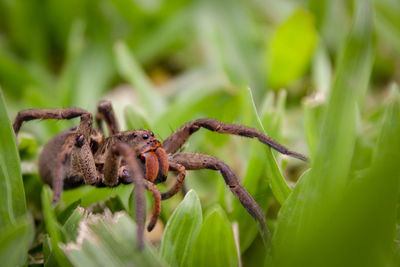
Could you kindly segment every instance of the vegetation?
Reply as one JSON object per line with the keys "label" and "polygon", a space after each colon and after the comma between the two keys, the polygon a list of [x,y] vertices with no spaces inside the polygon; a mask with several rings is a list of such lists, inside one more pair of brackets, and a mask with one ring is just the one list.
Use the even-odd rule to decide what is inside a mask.
{"label": "vegetation", "polygon": [[[398,85],[400,78],[400,4],[397,0],[303,0],[299,1],[185,0],[40,1],[0,0],[0,259],[2,266],[36,265],[57,266],[240,266],[400,266],[400,218],[398,212],[400,181],[400,98]],[[226,122],[234,122],[257,128],[294,150],[309,155],[310,164],[279,155],[256,141],[203,131],[195,134],[184,150],[216,155],[235,168],[244,185],[265,211],[271,233],[270,239],[263,242],[255,222],[229,191],[218,173],[210,171],[189,172],[185,183],[190,192],[163,202],[161,219],[142,252],[137,250],[132,195],[133,185],[122,185],[115,188],[95,188],[86,186],[64,192],[62,199],[56,206],[51,206],[52,190],[41,182],[36,163],[40,148],[57,132],[77,124],[77,120],[69,121],[33,121],[23,126],[21,134],[15,139],[10,122],[20,109],[77,106],[93,112],[100,99],[111,99],[124,129],[145,128],[152,129],[161,140],[185,122],[201,117],[211,117]],[[168,184],[159,186],[161,191],[166,191]],[[153,205],[148,195],[148,210]]]}

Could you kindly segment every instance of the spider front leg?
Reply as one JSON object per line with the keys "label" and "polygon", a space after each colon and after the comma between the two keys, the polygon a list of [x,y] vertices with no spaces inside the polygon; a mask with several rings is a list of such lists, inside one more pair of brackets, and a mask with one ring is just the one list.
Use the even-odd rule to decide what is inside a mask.
{"label": "spider front leg", "polygon": [[145,180],[145,188],[150,191],[152,192],[152,194],[154,201],[154,205],[152,217],[147,227],[148,232],[152,231],[154,228],[157,222],[159,216],[161,212],[161,194],[156,185],[149,181]]}
{"label": "spider front leg", "polygon": [[65,174],[66,162],[70,156],[72,170],[79,172],[83,177],[85,184],[93,185],[94,184],[101,180],[96,168],[94,159],[90,147],[90,136],[92,129],[92,118],[90,113],[81,115],[81,121],[75,133],[73,133],[67,137],[56,159],[56,167],[54,170],[52,185],[54,194],[53,195],[53,202],[57,202],[61,196]]}
{"label": "spider front leg", "polygon": [[138,245],[139,249],[142,249],[144,245],[144,229],[145,207],[145,203],[144,192],[145,182],[144,173],[137,158],[135,151],[129,147],[129,145],[122,143],[117,143],[112,147],[113,152],[117,155],[121,155],[125,160],[130,172],[132,180],[135,186],[134,190],[135,208],[137,227]]}
{"label": "spider front leg", "polygon": [[[117,157],[122,156],[126,162],[130,173],[130,177],[135,185],[135,203],[136,219],[138,227],[138,238],[139,248],[143,248],[143,235],[145,211],[144,188],[152,192],[152,194],[154,201],[154,205],[152,217],[147,227],[148,232],[152,231],[156,224],[161,211],[161,195],[157,187],[151,181],[147,180],[137,157],[133,149],[130,148],[129,145],[120,142],[115,145],[112,150]],[[116,164],[115,170],[118,170],[120,164]],[[113,161],[110,165],[115,165]]]}
{"label": "spider front leg", "polygon": [[65,108],[63,109],[33,109],[20,111],[17,116],[14,122],[13,127],[15,134],[17,135],[23,123],[23,122],[38,119],[55,119],[59,120],[70,119],[82,116],[84,114],[89,114],[86,110],[78,108]]}
{"label": "spider front leg", "polygon": [[[99,179],[92,154],[90,148],[89,139],[92,132],[92,117],[90,113],[82,109],[76,108],[66,108],[64,109],[37,109],[25,110],[18,113],[13,126],[15,134],[17,135],[23,122],[38,119],[71,119],[77,117],[81,117],[81,121],[76,131],[66,136],[64,140],[59,140],[55,142],[61,142],[59,152],[55,155],[53,151],[56,144],[52,144],[51,146],[47,146],[49,153],[45,153],[41,162],[44,166],[41,167],[50,171],[50,180],[47,182],[51,183],[54,191],[53,198],[53,202],[57,202],[61,196],[66,169],[67,168],[66,163],[71,156],[71,163],[74,170],[78,170],[83,177],[86,184],[93,184]],[[46,166],[52,162],[56,163],[55,166]],[[56,156],[55,159],[50,158]]]}
{"label": "spider front leg", "polygon": [[111,102],[107,101],[102,101],[98,103],[97,111],[96,116],[95,116],[97,124],[100,130],[104,133],[102,125],[102,124],[103,119],[106,123],[108,130],[109,136],[113,135],[120,132],[120,129],[119,124],[112,106]]}
{"label": "spider front leg", "polygon": [[267,237],[267,240],[269,240],[269,231],[266,222],[265,216],[263,211],[258,204],[254,199],[240,183],[236,175],[230,167],[225,163],[219,159],[213,156],[195,153],[187,152],[182,152],[177,154],[172,157],[173,161],[183,166],[187,170],[209,169],[214,170],[218,170],[223,177],[225,182],[229,187],[231,191],[241,203],[248,212],[259,224],[260,229],[262,234]]}
{"label": "spider front leg", "polygon": [[180,190],[182,186],[186,175],[186,171],[184,166],[175,162],[171,161],[169,161],[169,169],[173,171],[177,171],[178,173],[175,184],[174,185],[170,190],[166,192],[161,194],[162,198],[162,200],[164,200],[168,199],[173,196]]}
{"label": "spider front leg", "polygon": [[224,134],[228,134],[237,135],[250,138],[257,138],[261,142],[267,145],[281,153],[307,162],[307,157],[299,153],[290,150],[256,129],[240,125],[235,124],[223,123],[214,119],[206,118],[204,119],[200,119],[187,123],[180,128],[172,134],[164,141],[162,146],[168,154],[172,154],[176,152],[189,138],[192,134],[202,128]]}

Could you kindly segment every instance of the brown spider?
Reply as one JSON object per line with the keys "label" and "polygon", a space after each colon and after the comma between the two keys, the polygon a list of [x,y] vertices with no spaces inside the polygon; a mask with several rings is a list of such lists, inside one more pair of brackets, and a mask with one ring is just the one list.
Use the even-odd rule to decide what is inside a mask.
{"label": "brown spider", "polygon": [[[69,119],[80,117],[81,121],[78,127],[61,132],[50,140],[44,147],[39,159],[39,173],[44,182],[52,186],[53,190],[53,201],[57,202],[60,198],[63,189],[73,188],[85,184],[101,187],[114,187],[121,183],[135,183],[134,193],[139,247],[143,247],[144,197],[144,188],[152,192],[154,200],[154,207],[151,220],[147,227],[148,232],[154,228],[161,210],[161,201],[170,198],[178,192],[185,178],[185,170],[211,169],[220,171],[229,188],[264,231],[268,232],[264,213],[257,203],[240,183],[237,177],[230,167],[218,158],[208,155],[186,152],[176,153],[192,134],[201,128],[205,128],[219,133],[237,135],[256,139],[282,153],[306,161],[306,157],[301,154],[291,151],[262,133],[255,129],[240,125],[224,123],[208,118],[196,120],[185,124],[161,143],[150,130],[131,130],[121,132],[117,120],[110,102],[104,101],[99,103],[96,118],[98,129],[92,128],[93,121],[91,113],[79,108],[47,109],[32,109],[19,112],[13,126],[16,136],[23,122],[38,119]],[[176,182],[170,190],[164,193],[160,193],[155,184],[165,182],[169,170],[178,172]],[[105,137],[102,125],[102,120],[107,124],[109,136]]]}

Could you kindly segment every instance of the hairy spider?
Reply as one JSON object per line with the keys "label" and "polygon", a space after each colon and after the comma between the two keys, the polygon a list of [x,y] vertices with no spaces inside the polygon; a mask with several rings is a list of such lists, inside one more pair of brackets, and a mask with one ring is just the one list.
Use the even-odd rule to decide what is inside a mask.
{"label": "hairy spider", "polygon": [[[178,192],[185,178],[186,170],[210,169],[219,171],[232,192],[238,199],[251,216],[258,222],[262,232],[268,233],[264,212],[253,198],[239,182],[237,177],[230,167],[218,158],[204,154],[184,152],[176,153],[189,138],[194,133],[202,127],[218,133],[237,135],[256,139],[281,153],[306,161],[307,157],[292,151],[255,129],[240,125],[224,123],[208,118],[196,120],[185,124],[161,143],[150,130],[138,130],[120,131],[118,122],[110,102],[103,101],[99,103],[95,118],[98,125],[98,129],[93,128],[93,121],[91,113],[79,108],[47,109],[32,109],[19,112],[13,125],[14,131],[17,136],[23,122],[38,119],[71,119],[77,117],[81,118],[79,126],[62,132],[51,139],[44,147],[39,158],[39,173],[44,182],[52,186],[54,203],[59,200],[63,189],[73,188],[85,184],[101,187],[114,187],[121,183],[135,183],[134,193],[139,247],[143,247],[143,235],[145,210],[144,189],[151,191],[154,199],[154,206],[152,216],[146,230],[150,231],[154,228],[161,210],[161,201],[170,198]],[[162,193],[157,189],[156,184],[166,181],[169,170],[178,172],[175,184],[169,191]],[[109,136],[105,137],[102,125],[103,120],[107,125]]]}

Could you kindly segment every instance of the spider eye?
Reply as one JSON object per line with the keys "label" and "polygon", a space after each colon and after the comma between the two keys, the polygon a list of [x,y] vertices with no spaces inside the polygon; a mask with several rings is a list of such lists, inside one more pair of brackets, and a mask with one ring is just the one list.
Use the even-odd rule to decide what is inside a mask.
{"label": "spider eye", "polygon": [[128,138],[128,140],[132,140],[136,138],[138,136],[136,135],[138,134],[135,133],[131,134]]}
{"label": "spider eye", "polygon": [[143,136],[143,139],[148,139],[149,137],[149,135],[147,134],[143,134],[142,138]]}
{"label": "spider eye", "polygon": [[150,136],[154,136],[154,134],[151,130],[150,132]]}

